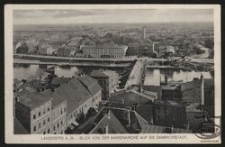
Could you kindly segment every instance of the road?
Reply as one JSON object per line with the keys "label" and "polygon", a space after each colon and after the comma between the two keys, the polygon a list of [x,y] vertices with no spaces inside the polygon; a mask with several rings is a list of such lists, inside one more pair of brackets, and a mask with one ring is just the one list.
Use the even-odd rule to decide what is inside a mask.
{"label": "road", "polygon": [[132,63],[124,63],[116,64],[110,63],[112,64],[108,63],[99,63],[83,62],[72,63],[64,62],[43,62],[38,60],[34,60],[20,59],[15,59],[13,60],[14,64],[25,64],[42,65],[50,65],[67,66],[87,66],[104,67],[109,67],[124,68],[132,65],[130,64]]}

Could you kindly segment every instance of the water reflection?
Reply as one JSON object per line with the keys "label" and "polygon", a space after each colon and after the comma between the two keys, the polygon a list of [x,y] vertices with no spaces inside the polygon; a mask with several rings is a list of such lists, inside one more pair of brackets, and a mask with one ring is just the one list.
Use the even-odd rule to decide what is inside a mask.
{"label": "water reflection", "polygon": [[[168,79],[168,81],[178,81],[183,80],[183,82],[191,81],[195,78],[199,78],[201,74],[202,73],[205,79],[206,78],[212,78],[210,72],[199,72],[192,71],[172,70],[167,70],[151,69],[147,69],[146,72],[144,84],[147,85],[158,85],[160,84],[160,80],[163,81],[165,81],[165,75],[167,75]],[[16,65],[18,66],[14,66],[14,78],[16,78],[20,80],[25,79],[27,79],[31,77],[34,77],[38,71],[39,70],[44,70],[50,67],[41,67],[37,65],[23,66],[19,65],[21,66]],[[60,77],[62,76],[67,77],[71,77],[76,73],[82,70],[86,72],[87,71],[89,72],[93,70],[95,68],[80,68],[76,67],[64,68],[57,66],[55,66],[55,74]]]}
{"label": "water reflection", "polygon": [[203,74],[204,78],[209,79],[213,78],[211,77],[213,76],[209,73],[211,72],[200,72],[192,71],[172,70],[165,70],[153,69],[149,69],[145,71],[147,72],[146,73],[145,78],[144,85],[160,85],[160,81],[164,82],[165,81],[165,77],[167,74],[168,80],[169,81],[181,81],[186,82],[191,81],[195,78],[200,78],[201,74]]}

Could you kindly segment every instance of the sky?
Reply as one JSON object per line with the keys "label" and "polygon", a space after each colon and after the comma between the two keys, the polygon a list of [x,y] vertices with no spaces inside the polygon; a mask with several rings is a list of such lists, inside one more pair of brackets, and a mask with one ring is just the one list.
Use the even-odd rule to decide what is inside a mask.
{"label": "sky", "polygon": [[133,9],[103,9],[105,10],[99,9],[95,9],[59,10],[42,10],[13,10],[13,21],[15,25],[48,24],[81,24],[104,23],[156,23],[161,22],[159,23],[174,22],[213,22],[213,9],[139,9],[141,10]]}

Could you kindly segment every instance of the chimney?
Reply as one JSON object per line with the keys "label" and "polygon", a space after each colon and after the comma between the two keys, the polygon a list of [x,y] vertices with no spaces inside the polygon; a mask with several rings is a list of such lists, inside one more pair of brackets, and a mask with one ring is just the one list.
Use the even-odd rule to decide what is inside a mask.
{"label": "chimney", "polygon": [[130,110],[125,111],[127,112],[126,116],[127,114],[127,123],[126,127],[130,127],[131,125],[131,119]]}
{"label": "chimney", "polygon": [[108,123],[105,127],[104,125],[103,132],[104,134],[108,134]]}
{"label": "chimney", "polygon": [[173,124],[171,127],[171,133],[173,133]]}
{"label": "chimney", "polygon": [[144,41],[145,39],[145,27],[143,27],[143,33],[142,31],[143,35],[142,33],[143,37],[142,35]]}
{"label": "chimney", "polygon": [[111,115],[110,109],[107,114],[108,119],[110,119],[110,115]]}
{"label": "chimney", "polygon": [[204,105],[205,104],[204,95],[204,78],[202,74],[201,75],[200,79],[201,81],[201,105]]}

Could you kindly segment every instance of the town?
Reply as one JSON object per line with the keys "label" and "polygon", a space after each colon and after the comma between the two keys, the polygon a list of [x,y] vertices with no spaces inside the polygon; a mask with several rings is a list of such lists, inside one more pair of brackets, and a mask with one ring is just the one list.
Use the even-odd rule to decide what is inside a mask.
{"label": "town", "polygon": [[13,93],[14,134],[98,134],[143,133],[194,133],[205,120],[214,115],[214,47],[213,26],[207,23],[191,24],[178,24],[173,25],[163,24],[159,25],[147,24],[125,25],[118,24],[103,26],[105,25],[83,25],[71,27],[59,26],[31,27],[33,26],[15,26],[13,39],[14,75]]}

